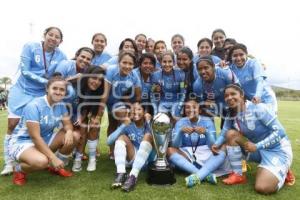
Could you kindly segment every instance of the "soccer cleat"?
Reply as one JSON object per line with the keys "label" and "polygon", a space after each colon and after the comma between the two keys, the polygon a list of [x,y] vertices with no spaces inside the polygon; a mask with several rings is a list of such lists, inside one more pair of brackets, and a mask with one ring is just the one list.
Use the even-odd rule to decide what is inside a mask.
{"label": "soccer cleat", "polygon": [[196,185],[201,184],[201,182],[199,178],[196,174],[191,174],[191,175],[185,178],[186,185],[189,189],[190,188]]}
{"label": "soccer cleat", "polygon": [[241,184],[245,184],[247,181],[247,179],[245,175],[241,175],[237,173],[232,172],[227,178],[222,180],[223,183],[229,185]]}
{"label": "soccer cleat", "polygon": [[114,181],[112,185],[111,186],[112,189],[115,189],[121,187],[125,181],[127,177],[127,174],[125,173],[116,173],[116,176]]}
{"label": "soccer cleat", "polygon": [[50,173],[58,175],[62,177],[69,177],[73,176],[73,173],[67,170],[63,169],[56,169],[52,167],[48,167],[48,170]]}
{"label": "soccer cleat", "polygon": [[129,192],[133,190],[136,184],[137,180],[137,179],[134,175],[130,175],[127,179],[122,187],[122,190],[126,192]]}
{"label": "soccer cleat", "polygon": [[217,183],[217,179],[215,174],[211,173],[210,174],[206,176],[205,180],[210,183],[214,185],[218,184]]}
{"label": "soccer cleat", "polygon": [[289,186],[293,186],[294,185],[296,181],[296,177],[295,176],[291,170],[292,169],[289,169],[286,176],[285,181],[285,185]]}
{"label": "soccer cleat", "polygon": [[9,175],[13,173],[13,165],[11,164],[7,164],[3,167],[5,168],[1,171],[1,175],[4,176]]}
{"label": "soccer cleat", "polygon": [[22,172],[13,172],[13,183],[16,185],[22,186],[23,185],[26,183],[26,174]]}
{"label": "soccer cleat", "polygon": [[88,163],[87,170],[87,171],[92,172],[90,171],[95,171],[96,169],[96,160],[94,159],[90,159]]}
{"label": "soccer cleat", "polygon": [[74,172],[78,172],[82,170],[82,160],[77,160],[75,159],[73,163],[72,171]]}

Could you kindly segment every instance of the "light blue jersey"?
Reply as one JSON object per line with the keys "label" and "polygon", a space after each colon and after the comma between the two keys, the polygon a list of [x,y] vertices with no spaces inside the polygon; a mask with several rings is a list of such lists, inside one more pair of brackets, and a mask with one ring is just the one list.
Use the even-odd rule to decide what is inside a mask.
{"label": "light blue jersey", "polygon": [[[177,121],[172,133],[172,146],[177,147],[193,147],[205,145],[210,146],[215,143],[216,136],[216,132],[214,123],[211,118],[203,116],[199,116],[197,122],[192,123],[188,117],[181,118],[179,121]],[[184,127],[204,127],[206,131],[204,134],[199,134],[195,132],[191,134],[184,133],[180,130]]]}
{"label": "light blue jersey", "polygon": [[98,66],[103,64],[110,60],[113,57],[110,54],[104,51],[102,53],[98,54],[97,53],[93,59],[92,58],[91,64],[94,65]]}
{"label": "light blue jersey", "polygon": [[112,65],[118,65],[118,55],[114,56],[113,55],[110,59],[103,63],[104,66],[108,67]]}
{"label": "light blue jersey", "polygon": [[52,106],[49,105],[48,101],[46,96],[36,98],[31,102],[25,106],[24,110],[23,115],[17,126],[13,132],[13,137],[16,137],[17,142],[20,143],[33,142],[29,134],[27,129],[26,122],[32,122],[40,124],[40,132],[41,136],[45,142],[45,143],[49,143],[49,141],[53,133],[54,129],[58,127],[61,121],[63,116],[67,115],[67,110],[65,104],[61,102]]}
{"label": "light blue jersey", "polygon": [[195,82],[193,86],[193,90],[194,92],[200,100],[201,102],[208,101],[206,100],[214,101],[216,105],[216,107],[208,111],[215,114],[220,115],[222,110],[226,108],[224,97],[224,91],[227,85],[234,83],[238,83],[239,82],[234,73],[229,70],[222,69],[216,66],[215,71],[215,78],[212,83],[207,83],[199,76],[197,80]]}
{"label": "light blue jersey", "polygon": [[133,102],[135,98],[134,96],[135,94],[134,92],[135,88],[141,88],[141,82],[137,74],[133,71],[128,75],[127,76],[123,76],[120,74],[120,70],[118,65],[109,66],[106,73],[105,80],[105,81],[111,84],[111,89],[108,100],[107,105],[110,109],[112,105],[117,102],[123,99],[124,96],[129,96],[131,102],[132,101]]}
{"label": "light blue jersey", "polygon": [[63,60],[65,61],[61,61],[58,65],[55,71],[56,72],[58,72],[62,74],[63,78],[66,78],[71,77],[77,74],[78,73],[83,73],[84,71],[85,70],[77,71],[76,66],[76,61],[74,60]]}
{"label": "light blue jersey", "polygon": [[21,73],[15,85],[11,89],[9,95],[9,104],[8,104],[10,112],[21,116],[23,107],[28,103],[35,97],[37,97],[45,95],[46,89],[46,85],[49,79],[53,74],[59,62],[66,59],[65,54],[61,50],[57,48],[51,53],[45,52],[46,61],[44,63],[44,59],[42,43],[32,43],[32,42],[24,45],[21,56],[21,61],[19,66]]}
{"label": "light blue jersey", "polygon": [[150,94],[153,83],[153,78],[151,73],[147,81],[144,81],[144,80],[140,71],[140,68],[137,68],[133,70],[138,76],[141,82],[141,88],[142,92],[141,99],[142,97],[142,102],[150,102]]}
{"label": "light blue jersey", "polygon": [[264,70],[260,63],[257,60],[253,59],[248,59],[243,67],[238,67],[234,64],[230,64],[230,68],[235,74],[239,80],[242,88],[244,90],[247,100],[252,100],[253,97],[260,97],[262,103],[272,103],[277,105],[277,103],[275,95],[271,88],[266,81],[266,75]]}

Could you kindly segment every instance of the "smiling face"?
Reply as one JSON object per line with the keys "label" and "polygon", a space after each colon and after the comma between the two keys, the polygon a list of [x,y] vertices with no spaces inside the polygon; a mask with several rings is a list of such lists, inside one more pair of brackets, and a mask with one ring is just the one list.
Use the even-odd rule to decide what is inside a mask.
{"label": "smiling face", "polygon": [[155,69],[155,67],[151,61],[150,58],[145,58],[141,64],[140,68],[143,73],[148,75],[152,73]]}
{"label": "smiling face", "polygon": [[44,48],[47,50],[53,50],[57,47],[59,46],[59,45],[62,41],[62,37],[60,31],[55,28],[53,28],[47,32],[44,36]]}
{"label": "smiling face", "polygon": [[61,80],[57,81],[55,81],[50,84],[47,89],[47,96],[51,103],[57,103],[61,101],[62,101],[66,94],[66,82]]}
{"label": "smiling face", "polygon": [[167,74],[172,72],[174,63],[173,62],[172,56],[167,54],[168,55],[164,55],[162,58],[161,65],[162,65],[162,69],[166,74],[167,72]]}
{"label": "smiling face", "polygon": [[216,34],[215,32],[212,38],[212,40],[214,44],[217,49],[223,48],[224,43],[226,38],[224,34],[220,32],[216,32]]}
{"label": "smiling face", "polygon": [[146,47],[147,40],[143,35],[139,35],[136,39],[135,41],[139,52],[142,52]]}
{"label": "smiling face", "polygon": [[93,75],[91,74],[87,81],[88,88],[92,91],[96,91],[101,85],[103,78],[103,76],[101,75]]}
{"label": "smiling face", "polygon": [[234,109],[242,108],[242,104],[244,104],[244,95],[238,90],[232,87],[230,87],[225,90],[224,95],[225,102],[226,102],[229,108]]}
{"label": "smiling face", "polygon": [[133,121],[138,121],[144,118],[144,113],[145,115],[144,111],[143,106],[142,108],[141,104],[137,103],[134,103],[132,107],[132,117]]}
{"label": "smiling face", "polygon": [[78,69],[82,70],[89,66],[93,57],[93,56],[90,52],[82,50],[76,58],[76,65]]}
{"label": "smiling face", "polygon": [[177,53],[184,45],[184,44],[183,40],[179,37],[174,37],[171,43],[172,48],[175,53]]}
{"label": "smiling face", "polygon": [[148,40],[146,46],[145,50],[146,48],[146,52],[151,53],[155,52],[154,51],[154,46],[155,42],[152,40]]}
{"label": "smiling face", "polygon": [[199,116],[199,104],[194,100],[190,100],[186,102],[185,105],[184,109],[185,113],[185,114],[189,119],[193,119]]}
{"label": "smiling face", "polygon": [[130,51],[134,53],[135,52],[134,45],[133,46],[132,42],[129,41],[125,41],[124,44],[123,49],[121,50]]}
{"label": "smiling face", "polygon": [[209,56],[211,54],[212,50],[212,48],[207,41],[204,41],[199,45],[198,52],[200,56],[200,57],[205,56]]}
{"label": "smiling face", "polygon": [[214,80],[215,74],[215,70],[213,66],[207,61],[204,60],[199,62],[197,67],[198,73],[203,80],[207,82],[212,82],[210,81]]}
{"label": "smiling face", "polygon": [[103,52],[104,48],[105,50],[106,44],[107,46],[106,39],[102,36],[104,35],[99,34],[95,36],[92,42],[93,47],[95,52],[98,54],[102,52]]}
{"label": "smiling face", "polygon": [[184,70],[189,69],[190,65],[191,65],[192,61],[186,53],[179,52],[177,55],[177,64],[180,69]]}
{"label": "smiling face", "polygon": [[238,67],[243,67],[247,59],[247,54],[241,49],[235,49],[234,51],[233,49],[232,56],[232,62]]}
{"label": "smiling face", "polygon": [[155,47],[154,52],[157,57],[161,56],[163,53],[167,51],[166,47],[164,43],[157,43],[157,45]]}
{"label": "smiling face", "polygon": [[119,63],[120,69],[120,71],[121,75],[126,76],[130,74],[134,67],[134,61],[132,57],[128,55],[124,55],[121,59]]}

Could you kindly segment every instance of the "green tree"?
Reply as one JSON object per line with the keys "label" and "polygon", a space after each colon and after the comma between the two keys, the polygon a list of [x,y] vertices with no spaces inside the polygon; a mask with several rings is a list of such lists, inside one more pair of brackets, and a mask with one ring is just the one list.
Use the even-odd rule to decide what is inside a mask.
{"label": "green tree", "polygon": [[0,79],[0,84],[4,84],[4,89],[6,90],[7,85],[10,85],[12,82],[11,78],[7,77],[3,77],[1,78]]}

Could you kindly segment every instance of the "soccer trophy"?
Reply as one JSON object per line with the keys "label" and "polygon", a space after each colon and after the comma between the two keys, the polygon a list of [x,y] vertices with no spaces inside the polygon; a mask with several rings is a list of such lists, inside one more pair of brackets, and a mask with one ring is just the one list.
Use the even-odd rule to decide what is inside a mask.
{"label": "soccer trophy", "polygon": [[148,184],[159,185],[171,185],[175,183],[176,181],[172,168],[169,165],[166,159],[166,154],[168,146],[169,141],[171,136],[171,131],[172,131],[170,119],[168,115],[164,113],[158,113],[153,117],[153,121],[151,125],[152,134],[155,147],[157,153],[157,157],[156,161],[155,161],[149,165],[148,174],[147,180]]}

